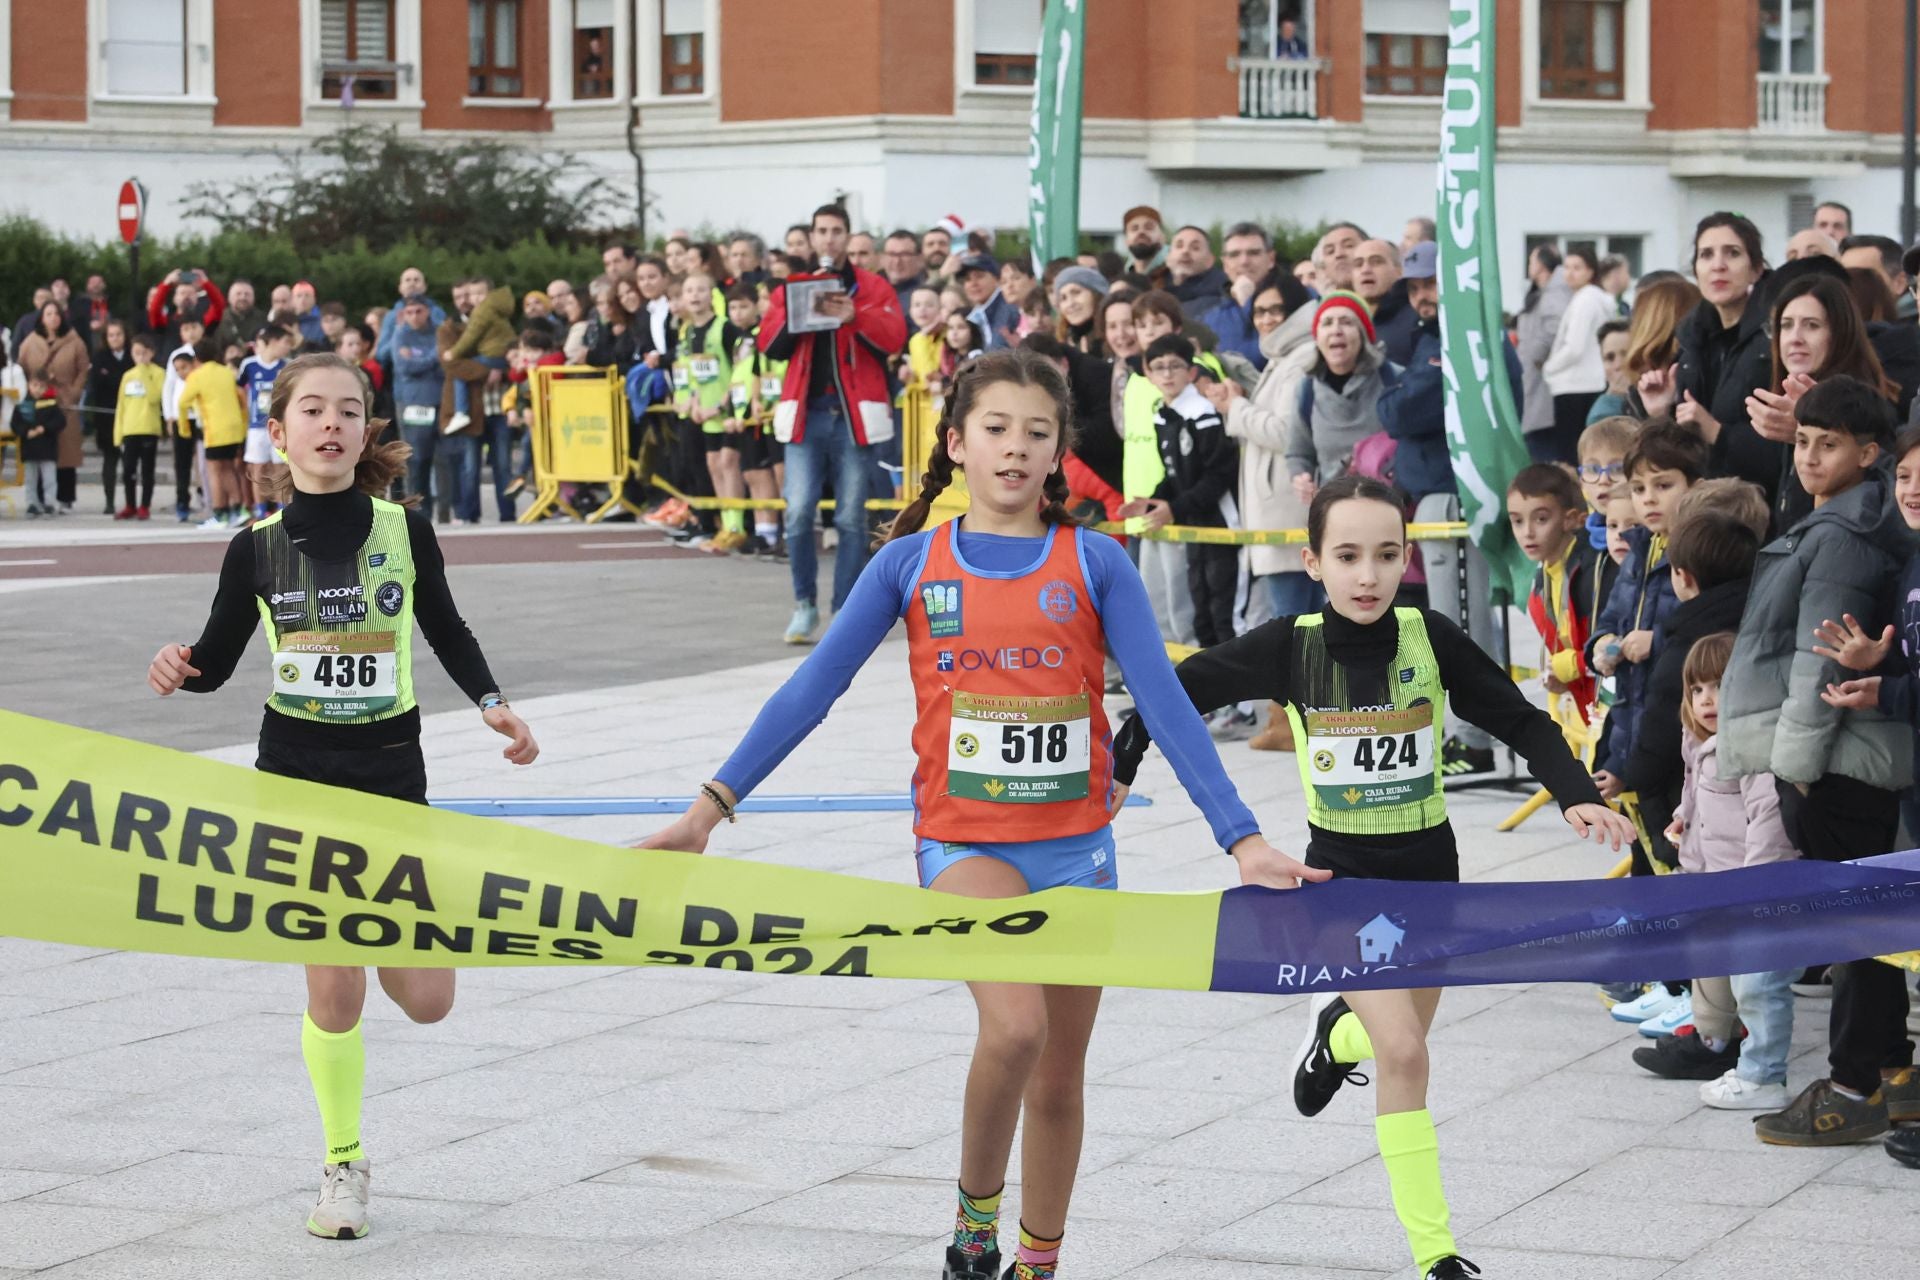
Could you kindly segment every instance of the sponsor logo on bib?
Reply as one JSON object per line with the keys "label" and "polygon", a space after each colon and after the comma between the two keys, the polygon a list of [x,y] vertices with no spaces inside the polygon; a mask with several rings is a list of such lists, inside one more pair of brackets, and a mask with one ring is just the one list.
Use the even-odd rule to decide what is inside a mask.
{"label": "sponsor logo on bib", "polygon": [[963,634],[963,583],[958,580],[944,580],[923,583],[919,591],[929,624],[929,636],[937,639]]}
{"label": "sponsor logo on bib", "polygon": [[380,585],[375,594],[375,603],[380,612],[390,617],[395,616],[400,612],[404,601],[404,587],[399,581],[389,581]]}
{"label": "sponsor logo on bib", "polygon": [[367,564],[369,568],[378,568],[385,564],[387,557],[387,553],[382,552],[370,554],[367,559]]}
{"label": "sponsor logo on bib", "polygon": [[1072,585],[1066,581],[1056,579],[1045,584],[1040,590],[1038,598],[1039,608],[1045,616],[1055,623],[1063,624],[1069,621],[1077,611],[1077,595]]}

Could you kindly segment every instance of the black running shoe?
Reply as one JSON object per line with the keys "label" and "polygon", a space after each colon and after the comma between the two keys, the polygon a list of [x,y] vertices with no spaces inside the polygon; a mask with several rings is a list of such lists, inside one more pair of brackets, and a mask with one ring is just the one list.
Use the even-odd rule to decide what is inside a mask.
{"label": "black running shoe", "polygon": [[1309,1006],[1310,1020],[1306,1035],[1294,1058],[1293,1094],[1296,1107],[1303,1116],[1315,1116],[1325,1108],[1343,1084],[1350,1082],[1361,1085],[1369,1083],[1366,1076],[1353,1069],[1354,1064],[1338,1063],[1332,1056],[1329,1040],[1332,1029],[1341,1016],[1352,1010],[1338,994],[1315,996]]}
{"label": "black running shoe", "polygon": [[1717,1079],[1737,1065],[1740,1053],[1738,1038],[1732,1039],[1723,1051],[1712,1051],[1691,1026],[1677,1034],[1659,1036],[1653,1044],[1634,1049],[1633,1062],[1652,1073],[1665,1079],[1705,1081]]}
{"label": "black running shoe", "polygon": [[1910,1168],[1920,1169],[1920,1129],[1907,1128],[1893,1131],[1885,1138],[1884,1145],[1889,1157]]}
{"label": "black running shoe", "polygon": [[1480,1268],[1463,1258],[1456,1255],[1450,1255],[1435,1263],[1426,1274],[1426,1280],[1465,1280],[1482,1274]]}
{"label": "black running shoe", "polygon": [[1001,1255],[997,1248],[982,1254],[968,1254],[950,1244],[947,1248],[946,1261],[943,1271],[943,1280],[998,1280]]}
{"label": "black running shoe", "polygon": [[1449,737],[1442,744],[1441,772],[1445,776],[1450,777],[1492,772],[1494,768],[1494,753],[1490,747],[1469,747],[1457,737]]}

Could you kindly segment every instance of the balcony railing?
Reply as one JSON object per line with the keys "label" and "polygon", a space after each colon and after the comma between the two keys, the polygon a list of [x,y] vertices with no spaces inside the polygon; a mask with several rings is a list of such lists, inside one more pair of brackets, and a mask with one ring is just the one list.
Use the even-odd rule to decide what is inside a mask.
{"label": "balcony railing", "polygon": [[1329,68],[1323,59],[1262,59],[1240,58],[1236,62],[1239,78],[1239,116],[1251,119],[1314,119],[1318,117],[1319,77]]}
{"label": "balcony railing", "polygon": [[1829,77],[1822,74],[1785,73],[1761,73],[1758,78],[1758,130],[1767,133],[1797,135],[1825,132],[1825,98]]}

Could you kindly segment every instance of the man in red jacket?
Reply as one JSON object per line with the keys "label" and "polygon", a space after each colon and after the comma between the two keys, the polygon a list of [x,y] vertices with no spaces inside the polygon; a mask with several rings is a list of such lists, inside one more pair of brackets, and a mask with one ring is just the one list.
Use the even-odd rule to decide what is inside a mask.
{"label": "man in red jacket", "polygon": [[774,291],[759,331],[759,347],[769,359],[788,361],[774,420],[775,438],[785,447],[785,529],[796,608],[784,637],[789,644],[810,644],[819,625],[814,525],[825,482],[833,477],[837,539],[832,605],[841,608],[867,558],[867,503],[878,445],[892,438],[895,429],[887,378],[887,358],[905,345],[906,325],[895,291],[884,278],[851,265],[846,258],[851,223],[844,207],[829,204],[814,211],[808,236],[822,275],[838,275],[843,288],[814,298],[812,323],[837,322],[837,326],[796,333],[789,329],[787,289]]}

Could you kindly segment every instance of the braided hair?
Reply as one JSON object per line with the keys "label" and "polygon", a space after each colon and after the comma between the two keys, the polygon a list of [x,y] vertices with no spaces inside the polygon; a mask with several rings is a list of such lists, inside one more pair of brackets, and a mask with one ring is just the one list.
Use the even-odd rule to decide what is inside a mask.
{"label": "braided hair", "polygon": [[964,365],[954,376],[935,435],[932,451],[916,497],[901,511],[877,545],[924,529],[934,501],[951,484],[956,466],[947,449],[949,432],[961,432],[981,392],[1000,383],[1039,387],[1053,399],[1060,428],[1059,447],[1054,466],[1042,485],[1044,503],[1038,515],[1048,525],[1073,525],[1078,523],[1065,506],[1069,491],[1063,468],[1065,456],[1076,440],[1071,394],[1065,376],[1052,361],[1032,351],[1007,349],[985,353]]}

